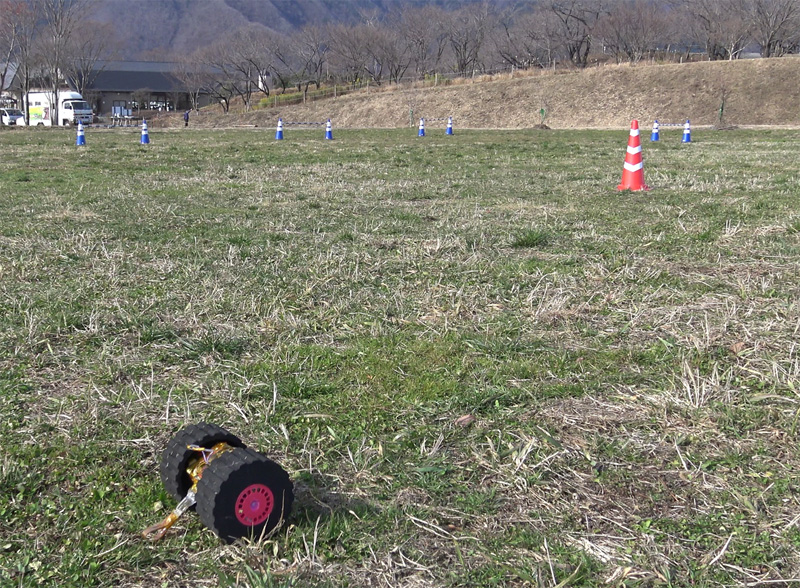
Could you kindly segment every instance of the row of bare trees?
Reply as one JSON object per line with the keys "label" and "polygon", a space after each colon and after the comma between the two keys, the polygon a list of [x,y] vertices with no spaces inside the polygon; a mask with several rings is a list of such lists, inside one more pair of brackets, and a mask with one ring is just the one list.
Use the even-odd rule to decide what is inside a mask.
{"label": "row of bare trees", "polygon": [[737,59],[748,46],[756,47],[765,58],[798,51],[800,44],[800,0],[554,0],[527,4],[522,8],[497,10],[492,2],[477,2],[451,11],[432,6],[405,7],[380,17],[370,16],[355,24],[332,23],[326,26],[311,26],[287,35],[254,26],[241,29],[186,58],[186,70],[206,72],[192,80],[195,87],[213,88],[224,108],[237,96],[248,108],[255,92],[269,92],[268,78],[274,87],[283,91],[292,86],[301,92],[330,79],[353,85],[366,81],[379,84],[443,73],[462,76],[511,68],[550,67],[560,64],[585,68],[594,58],[605,55],[618,62],[635,62],[654,56],[688,57],[691,52],[704,52],[709,59]]}
{"label": "row of bare trees", "polygon": [[[736,59],[751,45],[766,58],[799,51],[800,43],[800,0],[541,0],[499,9],[507,4],[484,1],[469,3],[455,10],[410,4],[381,15],[368,15],[356,24],[335,23],[308,26],[286,35],[252,23],[183,58],[175,71],[194,103],[201,92],[211,92],[226,110],[233,99],[239,99],[249,108],[255,95],[294,87],[301,92],[330,80],[355,86],[365,81],[380,84],[440,74],[464,76],[513,68],[568,66],[585,67],[598,57],[633,63],[656,56],[688,56],[690,52],[701,51],[710,59]],[[49,80],[55,93],[60,72],[80,89],[88,83],[98,57],[108,53],[111,35],[108,28],[88,21],[90,0],[0,0],[0,60],[4,63],[18,62],[22,91],[34,75]],[[75,34],[80,20],[82,32]]]}
{"label": "row of bare trees", "polygon": [[46,88],[52,94],[51,105],[54,120],[58,120],[58,103],[56,96],[65,78],[80,91],[84,90],[90,81],[89,72],[95,71],[95,65],[100,58],[108,56],[113,36],[113,29],[109,25],[90,21],[91,0],[0,0],[0,87],[7,87],[10,75],[14,75],[14,90],[26,95],[34,84]]}

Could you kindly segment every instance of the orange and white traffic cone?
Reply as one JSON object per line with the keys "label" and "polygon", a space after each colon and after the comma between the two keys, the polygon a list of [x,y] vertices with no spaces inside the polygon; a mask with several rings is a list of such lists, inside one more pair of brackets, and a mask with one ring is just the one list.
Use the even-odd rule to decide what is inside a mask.
{"label": "orange and white traffic cone", "polygon": [[638,120],[633,120],[631,126],[621,183],[617,187],[618,190],[648,190],[651,188],[644,183],[643,163]]}

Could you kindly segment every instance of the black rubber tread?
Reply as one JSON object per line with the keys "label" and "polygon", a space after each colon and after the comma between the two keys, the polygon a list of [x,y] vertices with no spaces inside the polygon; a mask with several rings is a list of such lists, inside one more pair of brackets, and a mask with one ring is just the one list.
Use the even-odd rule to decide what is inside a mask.
{"label": "black rubber tread", "polygon": [[167,445],[162,455],[160,466],[160,474],[162,482],[167,492],[178,501],[183,499],[192,485],[191,479],[186,472],[187,465],[191,458],[198,453],[188,449],[187,445],[196,445],[208,448],[219,442],[225,442],[234,447],[245,447],[244,443],[237,437],[222,427],[212,424],[202,422],[195,425],[189,425],[177,433]]}
{"label": "black rubber tread", "polygon": [[[202,522],[225,542],[231,543],[240,538],[248,538],[255,540],[268,536],[287,519],[294,499],[293,486],[288,474],[280,465],[252,449],[246,448],[239,448],[221,455],[209,464],[197,486],[197,512]],[[240,522],[235,515],[236,501],[240,493],[251,484],[262,484],[271,490],[274,498],[273,510],[263,523],[251,527]]]}

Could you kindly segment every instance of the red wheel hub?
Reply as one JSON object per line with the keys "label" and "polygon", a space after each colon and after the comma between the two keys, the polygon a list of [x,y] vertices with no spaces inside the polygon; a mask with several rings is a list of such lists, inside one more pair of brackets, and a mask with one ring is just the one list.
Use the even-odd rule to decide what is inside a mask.
{"label": "red wheel hub", "polygon": [[239,495],[236,501],[236,506],[235,513],[238,521],[246,526],[254,526],[262,523],[267,520],[274,507],[274,497],[270,488],[262,484],[252,484],[243,490]]}

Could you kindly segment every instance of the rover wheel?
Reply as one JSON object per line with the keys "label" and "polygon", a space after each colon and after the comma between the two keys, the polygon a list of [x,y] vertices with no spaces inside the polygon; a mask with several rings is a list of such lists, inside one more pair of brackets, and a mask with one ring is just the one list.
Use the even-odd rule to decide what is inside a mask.
{"label": "rover wheel", "polygon": [[223,540],[230,543],[240,538],[248,538],[255,540],[268,536],[284,522],[290,511],[293,500],[293,485],[287,473],[280,465],[249,448],[237,448],[218,457],[205,469],[197,487],[197,512],[202,522]]}
{"label": "rover wheel", "polygon": [[225,442],[234,447],[245,447],[244,443],[237,437],[221,427],[206,423],[199,423],[195,425],[190,425],[179,431],[167,445],[162,455],[160,470],[161,479],[167,492],[178,501],[183,499],[192,485],[192,481],[186,470],[190,459],[199,454],[187,448],[188,445],[196,445],[208,448],[219,442]]}

